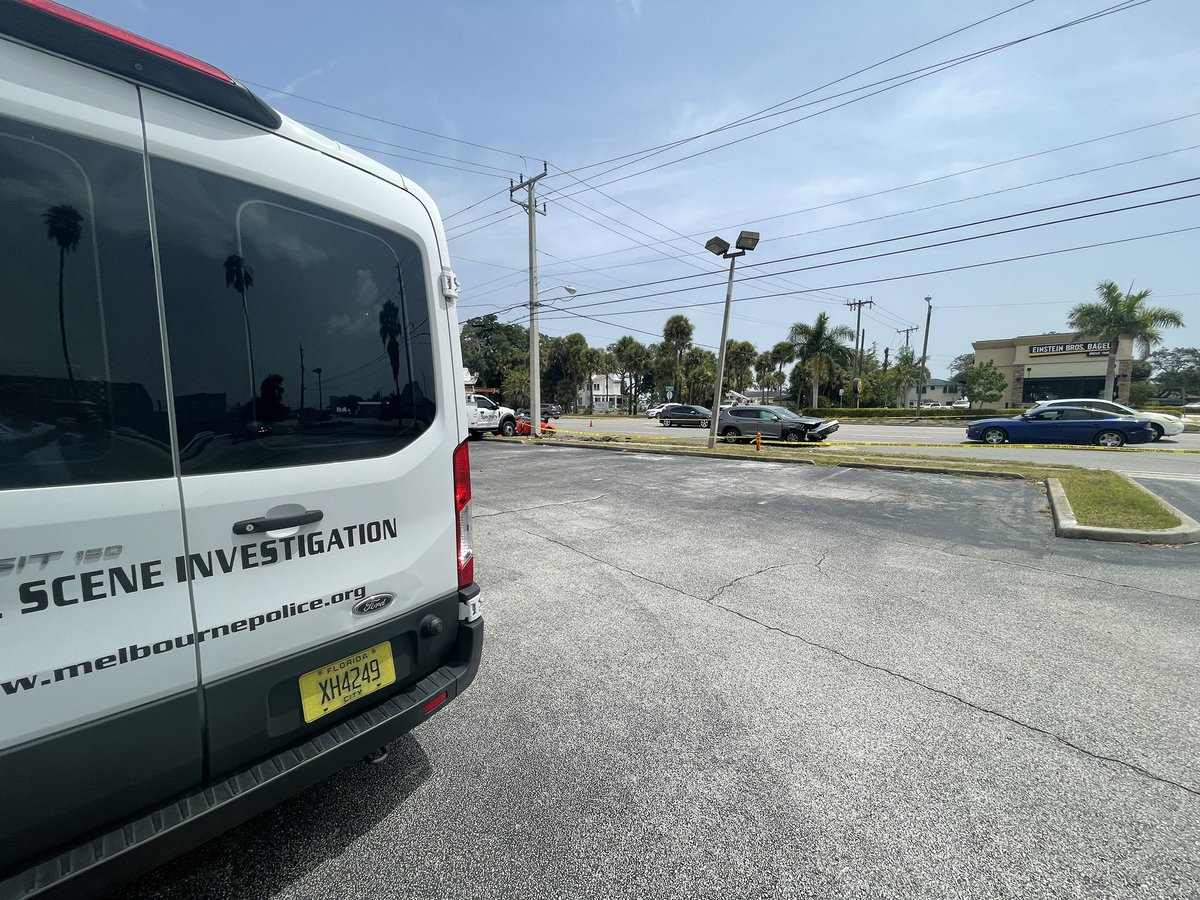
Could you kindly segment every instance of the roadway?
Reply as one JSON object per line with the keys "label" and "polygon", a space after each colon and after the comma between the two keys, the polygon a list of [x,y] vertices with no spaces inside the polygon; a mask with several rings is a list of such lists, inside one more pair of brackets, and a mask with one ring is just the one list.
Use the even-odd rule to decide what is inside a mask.
{"label": "roadway", "polygon": [[[843,421],[838,432],[821,446],[850,448],[859,447],[882,453],[977,459],[1001,459],[1106,469],[1144,477],[1160,475],[1200,481],[1200,433],[1184,434],[1150,444],[1116,449],[1085,447],[1070,448],[994,446],[965,441],[963,423],[951,426],[859,424]],[[655,420],[631,418],[607,418],[565,416],[553,422],[560,431],[594,435],[607,433],[655,438],[669,438],[704,442],[708,432],[697,428],[664,427]],[[887,446],[906,443],[915,446]]]}

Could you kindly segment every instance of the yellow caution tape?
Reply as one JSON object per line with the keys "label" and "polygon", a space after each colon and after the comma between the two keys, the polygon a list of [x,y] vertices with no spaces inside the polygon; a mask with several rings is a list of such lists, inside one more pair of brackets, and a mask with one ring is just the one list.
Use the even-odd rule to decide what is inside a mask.
{"label": "yellow caution tape", "polygon": [[[765,438],[761,442],[765,446],[795,447],[804,446],[811,448],[826,447],[848,448],[867,447],[895,447],[937,449],[945,448],[984,447],[1024,449],[1077,450],[1131,452],[1150,452],[1164,454],[1200,455],[1200,450],[1187,448],[1168,448],[1142,445],[1118,447],[1107,447],[1079,444],[987,444],[982,442],[966,441],[958,443],[930,443],[832,440],[787,442]],[[611,433],[591,430],[579,431],[556,428],[553,432],[544,431],[541,437],[568,436],[577,436],[604,441],[647,442],[679,441],[676,435],[650,435]],[[755,435],[742,435],[736,443],[754,444]],[[718,437],[719,442],[729,444],[724,438]]]}

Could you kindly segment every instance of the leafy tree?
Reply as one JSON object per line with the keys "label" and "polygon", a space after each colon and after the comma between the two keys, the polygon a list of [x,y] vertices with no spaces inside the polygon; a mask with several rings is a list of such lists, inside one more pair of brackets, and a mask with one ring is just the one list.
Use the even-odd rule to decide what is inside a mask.
{"label": "leafy tree", "polygon": [[[797,323],[792,326],[788,339],[794,348],[796,356],[811,378],[811,406],[817,406],[819,385],[823,375],[839,367],[846,368],[853,362],[854,351],[842,342],[854,339],[854,330],[845,325],[831,326],[825,312],[818,314],[815,324]],[[800,405],[800,398],[797,392],[797,404]]]}
{"label": "leafy tree", "polygon": [[1151,307],[1146,304],[1151,292],[1147,289],[1136,293],[1123,293],[1113,281],[1103,281],[1096,286],[1100,302],[1078,304],[1069,312],[1068,325],[1082,336],[1091,335],[1110,342],[1105,382],[1104,398],[1113,397],[1116,378],[1116,358],[1120,339],[1124,336],[1132,337],[1136,356],[1144,360],[1149,354],[1150,348],[1162,341],[1162,328],[1183,326],[1183,318],[1177,311],[1161,307]]}
{"label": "leafy tree", "polygon": [[753,377],[752,371],[758,356],[756,348],[751,342],[728,339],[726,343],[726,352],[725,356],[726,372],[725,383],[741,394],[749,387]]}
{"label": "leafy tree", "polygon": [[505,403],[515,409],[528,409],[530,402],[530,384],[529,369],[527,365],[513,367],[508,370],[501,385],[501,391]]}
{"label": "leafy tree", "polygon": [[1154,394],[1154,387],[1152,383],[1146,380],[1131,383],[1129,397],[1129,405],[1135,409],[1143,408]]}
{"label": "leafy tree", "polygon": [[528,377],[529,333],[523,325],[501,323],[495,314],[491,314],[470,319],[462,327],[461,340],[464,366],[477,375],[482,386],[500,386],[507,399],[507,391],[503,386],[508,383],[508,373],[515,369],[523,369]]}
{"label": "leafy tree", "polygon": [[1159,391],[1159,395],[1186,398],[1200,392],[1200,348],[1175,348],[1168,350],[1164,349],[1156,351],[1149,356]]}
{"label": "leafy tree", "polygon": [[578,394],[585,382],[597,368],[596,351],[589,347],[585,337],[577,332],[561,337],[546,338],[541,355],[544,364],[543,385],[543,400],[552,400],[562,405],[574,408],[578,407]]}
{"label": "leafy tree", "polygon": [[694,331],[694,327],[684,315],[673,315],[664,324],[662,345],[673,354],[674,360],[673,379],[676,396],[683,396],[682,388],[683,362],[684,353],[691,347]]}
{"label": "leafy tree", "polygon": [[767,391],[774,389],[776,366],[770,351],[764,351],[757,356],[754,364],[756,383],[760,390]]}
{"label": "leafy tree", "polygon": [[1004,375],[990,360],[981,365],[973,365],[964,371],[959,381],[965,394],[971,402],[986,405],[996,402],[1002,397],[1008,382]]}
{"label": "leafy tree", "polygon": [[968,352],[960,355],[954,358],[949,367],[950,380],[961,386],[963,382],[963,376],[967,370],[974,366],[976,361],[974,352]]}

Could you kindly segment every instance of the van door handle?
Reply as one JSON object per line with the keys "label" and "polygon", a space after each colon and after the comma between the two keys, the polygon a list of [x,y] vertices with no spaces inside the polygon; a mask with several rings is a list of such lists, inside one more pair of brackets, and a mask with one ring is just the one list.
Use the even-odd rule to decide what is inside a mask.
{"label": "van door handle", "polygon": [[301,526],[320,521],[323,517],[323,512],[318,509],[305,512],[275,517],[260,517],[238,521],[233,526],[233,533],[239,535],[246,535]]}

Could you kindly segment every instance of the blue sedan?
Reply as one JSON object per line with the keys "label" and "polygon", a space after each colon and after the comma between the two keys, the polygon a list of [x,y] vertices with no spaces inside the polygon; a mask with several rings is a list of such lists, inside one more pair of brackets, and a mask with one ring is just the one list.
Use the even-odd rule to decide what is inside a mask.
{"label": "blue sedan", "polygon": [[967,438],[991,444],[1018,443],[1092,444],[1108,447],[1120,447],[1127,443],[1145,443],[1155,440],[1155,434],[1150,421],[1077,407],[1058,407],[1033,411],[1011,418],[984,419],[971,422],[966,429]]}

